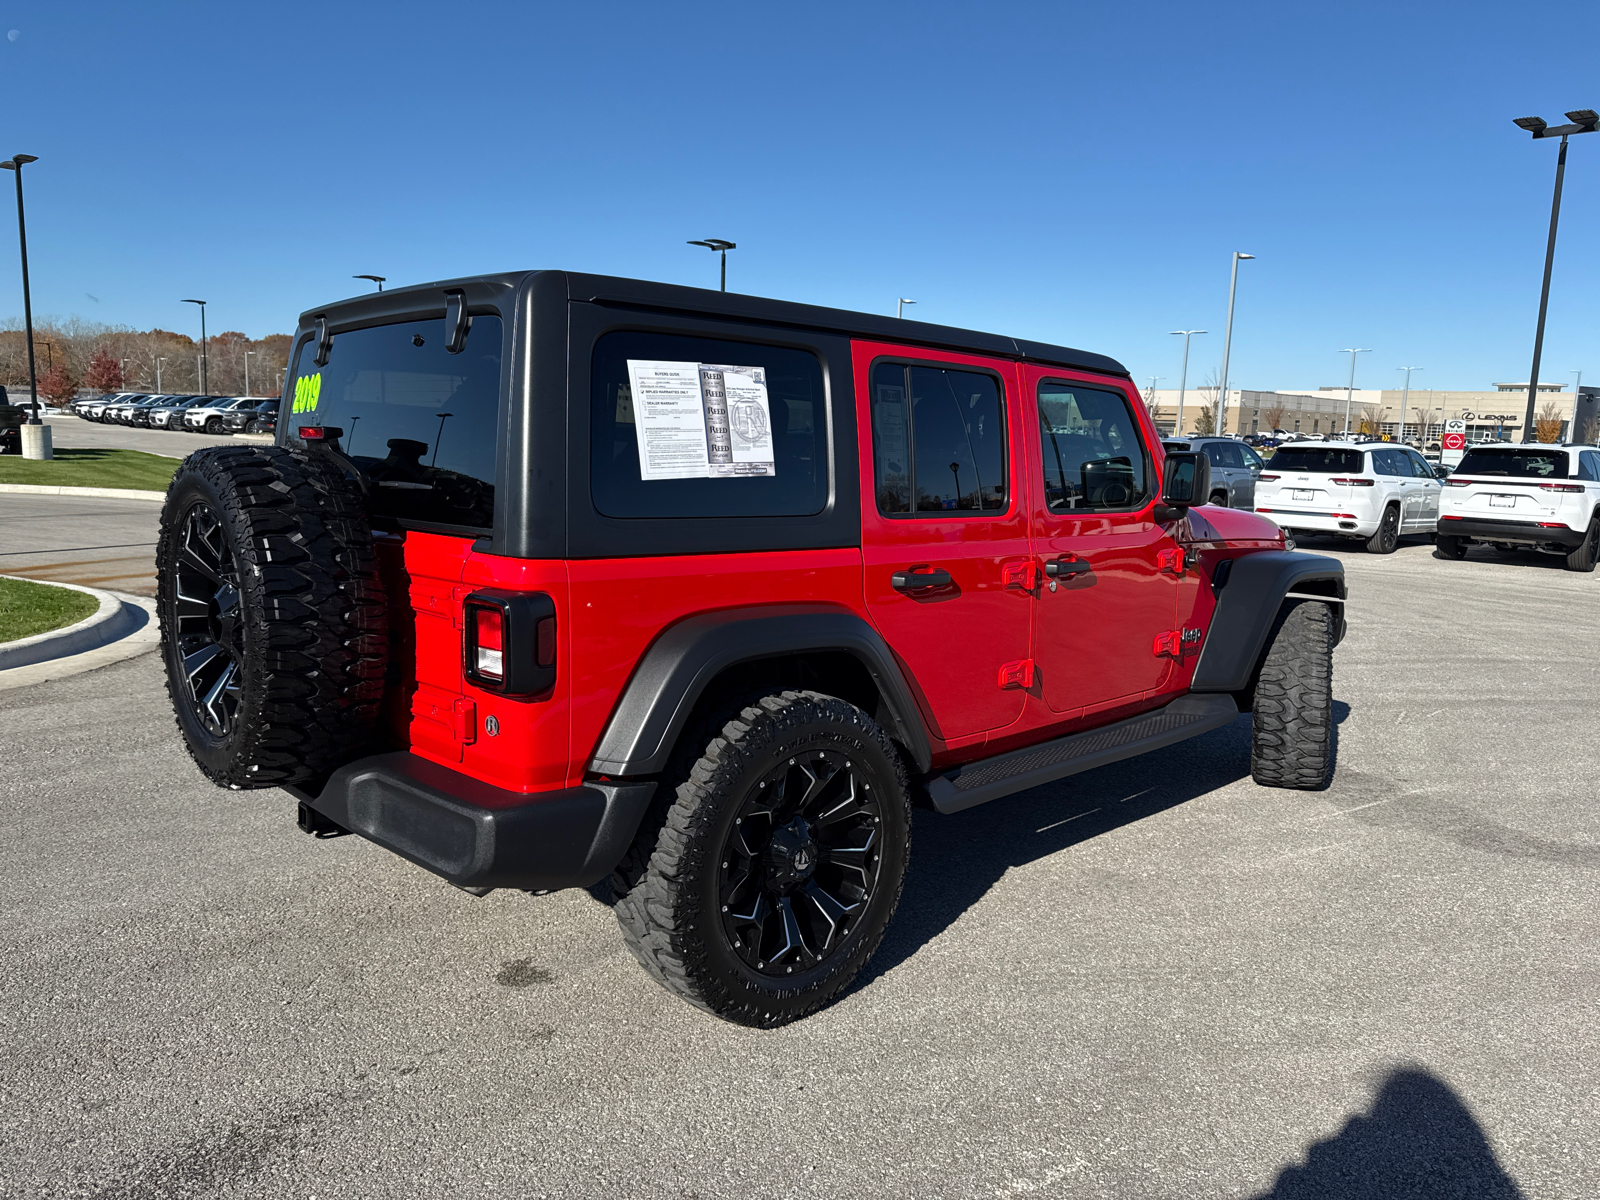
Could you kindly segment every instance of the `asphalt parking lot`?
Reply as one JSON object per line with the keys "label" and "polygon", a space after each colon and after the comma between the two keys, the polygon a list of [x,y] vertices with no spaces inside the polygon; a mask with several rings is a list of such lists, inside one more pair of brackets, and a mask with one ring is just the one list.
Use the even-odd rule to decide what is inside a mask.
{"label": "asphalt parking lot", "polygon": [[1313,794],[1260,789],[1248,777],[1248,718],[1200,739],[952,817],[918,813],[907,890],[883,948],[845,1000],[810,1020],[768,1033],[718,1023],[659,990],[624,950],[607,907],[587,893],[467,895],[355,837],[316,841],[300,833],[283,792],[221,793],[204,784],[180,747],[154,656],[0,695],[8,837],[0,847],[0,1196],[497,1197],[1592,1197],[1600,1193],[1600,1113],[1594,1004],[1600,977],[1600,817],[1595,804],[1593,712],[1600,703],[1600,578],[1485,552],[1448,564],[1411,539],[1389,558],[1343,552],[1352,588],[1349,637],[1335,655],[1339,769],[1329,790]]}

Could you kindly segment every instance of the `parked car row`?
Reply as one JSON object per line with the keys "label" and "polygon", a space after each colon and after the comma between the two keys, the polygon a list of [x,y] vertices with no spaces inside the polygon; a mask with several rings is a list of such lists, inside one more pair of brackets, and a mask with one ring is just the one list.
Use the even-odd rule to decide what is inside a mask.
{"label": "parked car row", "polygon": [[1593,571],[1600,553],[1600,448],[1579,444],[1473,443],[1453,470],[1440,465],[1438,452],[1428,453],[1407,444],[1366,439],[1291,440],[1260,455],[1243,439],[1221,435],[1164,439],[1167,451],[1203,453],[1211,466],[1210,504],[1252,510],[1273,520],[1293,539],[1329,536],[1361,541],[1373,553],[1393,553],[1403,535],[1424,534],[1435,538],[1439,558],[1461,560],[1472,543],[1490,545],[1503,552],[1526,549],[1564,556],[1569,570]]}
{"label": "parked car row", "polygon": [[176,394],[118,393],[74,402],[70,410],[83,419],[109,424],[122,424],[135,427],[218,434],[271,432],[276,428],[278,398]]}

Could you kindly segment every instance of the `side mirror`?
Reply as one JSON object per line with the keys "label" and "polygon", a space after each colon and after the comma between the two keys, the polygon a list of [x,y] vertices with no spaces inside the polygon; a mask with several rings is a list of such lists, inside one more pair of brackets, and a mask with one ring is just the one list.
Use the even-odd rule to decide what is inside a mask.
{"label": "side mirror", "polygon": [[1169,452],[1166,457],[1161,502],[1165,508],[1179,510],[1175,515],[1179,515],[1189,507],[1206,503],[1210,493],[1210,461],[1202,452]]}

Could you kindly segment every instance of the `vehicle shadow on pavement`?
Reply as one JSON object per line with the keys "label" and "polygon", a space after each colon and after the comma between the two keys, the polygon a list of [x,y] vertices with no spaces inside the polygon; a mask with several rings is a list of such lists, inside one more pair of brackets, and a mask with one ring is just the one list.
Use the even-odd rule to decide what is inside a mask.
{"label": "vehicle shadow on pavement", "polygon": [[1310,1145],[1302,1162],[1282,1169],[1270,1191],[1259,1194],[1254,1200],[1386,1200],[1396,1197],[1426,1197],[1441,1200],[1520,1200],[1525,1194],[1501,1166],[1485,1134],[1463,1100],[1448,1084],[1423,1068],[1413,1066],[1394,1069],[1382,1083],[1369,1112],[1350,1117],[1337,1134]]}
{"label": "vehicle shadow on pavement", "polygon": [[921,808],[916,810],[911,846],[911,860],[901,900],[883,941],[851,989],[864,988],[908,959],[976,904],[1010,870],[1170,809],[1249,775],[1250,719],[1243,716],[1225,728],[1184,743],[1077,775],[949,816]]}
{"label": "vehicle shadow on pavement", "polygon": [[[976,904],[1011,868],[1030,863],[1193,800],[1249,776],[1251,719],[1243,714],[1228,727],[1200,737],[948,816],[920,807],[915,813],[910,864],[900,904],[880,946],[850,990],[865,988],[908,959]],[[1335,764],[1337,760],[1338,727],[1350,714],[1348,703],[1334,701]]]}

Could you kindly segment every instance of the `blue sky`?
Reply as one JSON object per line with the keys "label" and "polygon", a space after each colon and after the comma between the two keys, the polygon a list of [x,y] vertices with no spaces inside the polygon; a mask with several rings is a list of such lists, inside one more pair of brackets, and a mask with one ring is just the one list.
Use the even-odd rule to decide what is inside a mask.
{"label": "blue sky", "polygon": [[[1501,4],[620,4],[88,4],[0,3],[8,152],[39,154],[26,175],[35,313],[191,331],[190,295],[209,299],[212,330],[290,331],[300,310],[362,289],[352,273],[378,272],[396,284],[545,265],[715,287],[715,256],[684,241],[714,235],[740,243],[728,260],[733,290],[880,312],[911,296],[916,317],[1101,350],[1175,387],[1181,341],[1166,331],[1197,327],[1191,382],[1220,360],[1230,251],[1244,250],[1231,377],[1236,387],[1342,385],[1348,345],[1366,346],[1357,385],[1398,386],[1397,365],[1421,364],[1414,387],[1477,388],[1527,377],[1555,155],[1554,142],[1531,142],[1509,120],[1600,105],[1600,5],[1543,13]],[[1600,382],[1600,134],[1572,143],[1543,378]],[[21,312],[10,204],[0,219],[0,314]]]}

